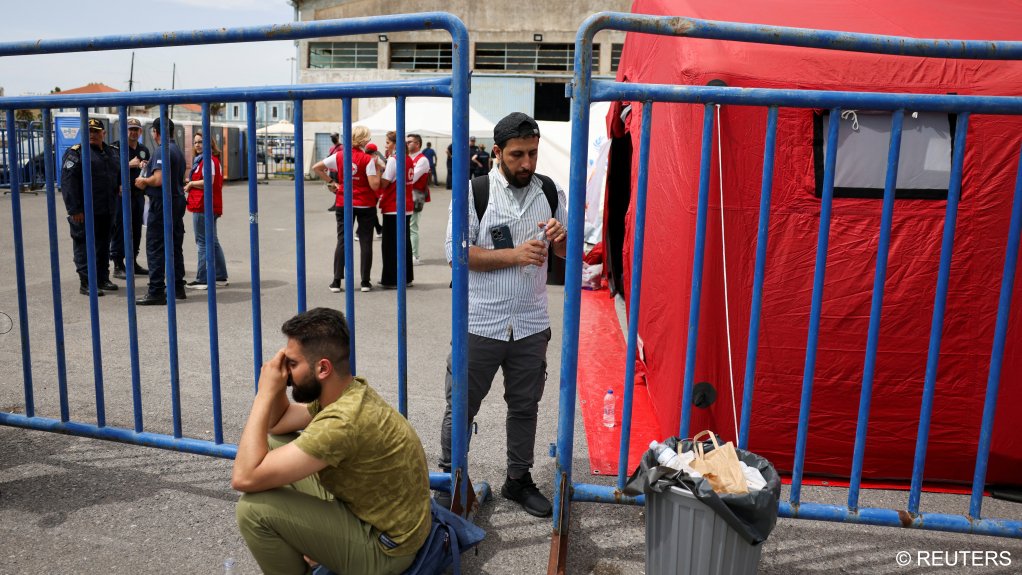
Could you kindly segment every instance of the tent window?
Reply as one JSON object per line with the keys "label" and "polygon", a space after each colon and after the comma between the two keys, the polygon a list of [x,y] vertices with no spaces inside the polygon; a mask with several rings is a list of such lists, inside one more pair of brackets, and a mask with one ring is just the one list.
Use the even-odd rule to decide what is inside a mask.
{"label": "tent window", "polygon": [[376,42],[309,42],[309,68],[373,69],[377,68],[378,46]]}
{"label": "tent window", "polygon": [[452,45],[436,43],[392,43],[391,50],[390,68],[397,69],[426,70],[452,70]]}
{"label": "tent window", "polygon": [[[901,199],[946,199],[951,168],[952,145],[956,118],[953,114],[921,112],[905,113],[895,198]],[[882,199],[886,174],[892,115],[888,112],[856,111],[845,111],[840,119],[834,188],[834,197]],[[826,135],[832,118],[828,111],[814,116],[814,141],[815,195],[821,198],[824,178],[824,160],[826,152]]]}
{"label": "tent window", "polygon": [[[574,56],[574,44],[564,43],[494,43],[478,42],[475,51],[475,69],[480,70],[494,70],[548,72],[569,72],[573,70]],[[599,54],[599,44],[593,44],[592,70],[598,70]]]}

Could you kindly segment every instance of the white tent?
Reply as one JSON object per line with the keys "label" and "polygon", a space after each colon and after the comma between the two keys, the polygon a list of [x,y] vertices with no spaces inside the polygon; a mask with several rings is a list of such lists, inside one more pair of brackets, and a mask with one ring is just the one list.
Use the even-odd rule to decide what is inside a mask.
{"label": "white tent", "polygon": [[283,134],[288,135],[293,135],[295,129],[293,124],[284,120],[279,121],[279,122],[265,126],[256,130],[256,133],[260,135],[279,135]]}
{"label": "white tent", "polygon": [[[591,105],[590,111],[589,142],[587,146],[586,239],[587,243],[596,243],[602,235],[602,216],[606,168],[610,144],[606,134],[606,118],[610,104],[606,102],[598,102]],[[571,141],[571,122],[539,121],[541,137],[536,171],[550,177],[568,193]]]}
{"label": "white tent", "polygon": [[[405,133],[416,133],[424,137],[450,137],[452,132],[452,100],[448,98],[434,98],[419,97],[415,98],[407,98],[405,102]],[[383,135],[388,131],[396,129],[396,102],[391,101],[382,109],[368,117],[355,121],[353,125],[362,125],[369,128],[374,137]],[[479,137],[492,137],[494,124],[469,106],[469,134]]]}

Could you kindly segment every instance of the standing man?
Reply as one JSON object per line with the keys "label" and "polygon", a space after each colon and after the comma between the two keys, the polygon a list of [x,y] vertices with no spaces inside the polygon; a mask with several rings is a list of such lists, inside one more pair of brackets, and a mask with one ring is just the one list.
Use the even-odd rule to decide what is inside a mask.
{"label": "standing man", "polygon": [[[137,263],[137,258],[140,248],[145,200],[145,190],[135,186],[134,182],[140,176],[143,162],[147,162],[150,158],[150,152],[146,146],[139,141],[142,133],[142,126],[139,119],[132,117],[127,120],[130,181],[130,197],[133,251],[134,274],[147,274],[148,270]],[[120,279],[126,279],[125,247],[123,236],[123,225],[122,202],[117,200],[110,241],[110,257],[114,264],[113,277]]]}
{"label": "standing man", "polygon": [[[97,281],[97,295],[102,296],[104,291],[115,291],[119,288],[109,280],[109,252],[111,221],[118,194],[119,178],[119,149],[104,143],[105,129],[98,119],[88,119],[88,139],[90,150],[91,186],[93,201],[94,253]],[[88,261],[85,215],[82,150],[81,144],[76,144],[65,152],[62,162],[61,177],[61,191],[67,212],[73,246],[73,254],[76,270],[80,279],[80,294],[89,294]]]}
{"label": "standing man", "polygon": [[452,189],[453,169],[453,153],[452,144],[449,144],[446,150],[446,189],[450,190]]}
{"label": "standing man", "polygon": [[436,169],[437,159],[436,153],[432,146],[432,142],[426,142],[426,148],[421,152],[428,158],[430,170],[432,185],[439,185],[438,182]]}
{"label": "standing man", "polygon": [[412,159],[414,166],[411,182],[414,209],[410,221],[410,237],[412,252],[412,265],[422,265],[419,250],[419,217],[425,203],[430,201],[429,183],[430,163],[422,149],[422,140],[418,134],[408,134],[406,138],[407,153]]}
{"label": "standing man", "polygon": [[[564,258],[566,234],[564,226],[566,195],[554,184],[557,202],[547,197],[542,180],[535,172],[540,137],[538,124],[528,115],[515,112],[502,119],[494,128],[494,153],[499,163],[486,177],[489,196],[482,218],[476,212],[474,196],[469,202],[468,412],[469,428],[490,388],[498,367],[502,369],[506,404],[507,479],[501,491],[504,497],[520,504],[528,513],[542,518],[551,515],[551,504],[531,479],[539,403],[543,394],[546,377],[546,349],[551,336],[545,281],[547,246],[535,237],[542,229],[557,256]],[[452,356],[448,354],[446,380],[447,407],[441,430],[441,469],[451,471],[451,422]],[[449,217],[445,247],[448,262],[453,260],[452,221]]]}
{"label": "standing man", "polygon": [[[240,531],[262,571],[267,574],[308,573],[303,555],[336,573],[397,575],[407,570],[430,533],[432,521],[425,453],[417,434],[405,418],[383,400],[364,378],[350,375],[350,337],[343,313],[333,309],[315,308],[291,318],[281,327],[288,344],[262,367],[254,403],[238,445],[231,481],[232,488],[244,492],[235,511]],[[289,402],[284,391],[289,385],[294,403]]]}
{"label": "standing man", "polygon": [[[172,209],[172,227],[174,258],[174,275],[176,300],[185,300],[185,274],[183,254],[184,220],[186,204],[183,188],[185,164],[184,156],[173,137],[174,129],[173,121],[168,119],[168,146],[169,166],[164,166],[160,148],[162,144],[160,118],[156,118],[152,123],[151,132],[157,147],[154,159],[145,164],[142,173],[135,181],[135,186],[144,189],[149,201],[149,213],[146,234],[146,243],[149,281],[147,294],[135,303],[142,306],[166,305],[166,270],[163,214],[165,209]],[[164,178],[169,178],[172,206],[163,206],[162,186]]]}

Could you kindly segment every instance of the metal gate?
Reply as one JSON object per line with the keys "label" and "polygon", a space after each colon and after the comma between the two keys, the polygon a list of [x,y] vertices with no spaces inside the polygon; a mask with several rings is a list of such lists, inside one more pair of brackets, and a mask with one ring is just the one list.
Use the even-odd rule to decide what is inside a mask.
{"label": "metal gate", "polygon": [[[689,434],[704,254],[715,103],[768,108],[747,362],[738,444],[743,448],[748,440],[764,272],[778,111],[780,107],[825,109],[837,118],[844,107],[892,112],[891,142],[879,235],[876,273],[848,502],[847,507],[800,501],[808,424],[833,194],[838,121],[829,123],[811,310],[790,499],[779,504],[779,516],[1022,538],[1022,520],[981,518],[981,507],[1013,287],[1022,223],[1022,172],[1016,182],[1010,229],[1005,245],[1005,259],[971,499],[966,515],[922,513],[919,503],[935,384],[935,377],[961,183],[966,131],[971,113],[1022,115],[1022,98],[817,91],[621,83],[592,79],[588,63],[595,34],[604,29],[662,35],[923,57],[1022,60],[1022,42],[942,41],[741,24],[676,17],[602,13],[587,18],[577,34],[572,99],[572,133],[568,255],[566,276],[553,530],[549,572],[562,573],[566,564],[571,501],[644,505],[644,497],[629,497],[620,492],[626,480],[638,328],[651,123],[653,102],[704,104],[704,112],[694,250],[692,274],[688,332],[679,436]],[[906,110],[957,113],[957,123],[927,367],[909,498],[904,510],[859,507],[858,501],[877,340],[888,249],[903,116]],[[618,476],[616,488],[572,481],[573,436],[575,420],[586,165],[590,103],[594,101],[642,102],[639,160],[635,196],[635,226]]]}
{"label": "metal gate", "polygon": [[[167,347],[172,420],[147,427],[173,428],[171,434],[146,431],[140,382],[140,344],[135,305],[134,270],[127,265],[127,331],[129,335],[130,373],[111,373],[103,368],[103,342],[98,304],[89,146],[82,147],[89,287],[88,299],[95,392],[95,423],[72,420],[69,407],[64,322],[57,243],[58,213],[56,204],[52,109],[79,107],[81,133],[86,134],[89,107],[119,107],[119,140],[127,141],[128,106],[159,104],[163,135],[167,133],[168,104],[201,103],[203,141],[210,142],[210,103],[227,101],[247,103],[247,162],[251,280],[251,325],[253,352],[253,383],[257,382],[263,360],[257,155],[255,106],[258,101],[294,100],[294,156],[297,166],[303,165],[303,100],[340,99],[343,110],[345,222],[346,315],[351,335],[351,372],[356,373],[356,321],[353,279],[351,137],[353,98],[396,97],[398,145],[404,147],[404,101],[409,95],[452,98],[455,183],[453,192],[455,247],[452,300],[453,402],[452,473],[430,473],[431,488],[451,490],[467,468],[467,310],[468,276],[467,171],[469,74],[467,29],[459,19],[447,13],[427,13],[231,29],[202,30],[0,44],[0,57],[127,49],[287,40],[421,30],[445,30],[452,36],[452,73],[422,79],[334,84],[307,84],[280,86],[0,98],[0,109],[6,113],[4,158],[14,167],[27,161],[23,135],[15,127],[15,109],[42,109],[42,152],[45,175],[53,309],[51,318],[29,318],[20,192],[24,172],[9,170],[18,309],[17,314],[24,393],[23,413],[0,412],[0,424],[122,442],[232,459],[237,446],[223,442],[218,315],[213,248],[207,251],[209,347],[213,440],[185,436],[182,430],[178,327],[173,280],[167,283]],[[33,328],[52,322],[55,339],[55,370],[60,402],[59,420],[36,415],[31,343]],[[407,388],[404,227],[398,225],[399,275],[396,314],[398,325],[398,388],[400,412],[407,417]],[[294,183],[297,312],[306,310],[304,178],[296,177]],[[107,426],[105,395],[109,386],[131,380],[134,429]],[[174,278],[174,255],[170,210],[164,210],[164,239],[167,278]],[[122,194],[125,245],[131,245],[130,194]],[[212,201],[205,204],[206,237],[213,237]],[[212,181],[210,147],[204,146],[205,181]],[[128,155],[123,149],[120,162],[121,181],[128,181]],[[172,206],[169,178],[163,179],[163,205]],[[165,139],[159,152],[167,164],[169,138]],[[404,178],[398,178],[398,194],[404,194]],[[201,336],[192,329],[187,336]]]}

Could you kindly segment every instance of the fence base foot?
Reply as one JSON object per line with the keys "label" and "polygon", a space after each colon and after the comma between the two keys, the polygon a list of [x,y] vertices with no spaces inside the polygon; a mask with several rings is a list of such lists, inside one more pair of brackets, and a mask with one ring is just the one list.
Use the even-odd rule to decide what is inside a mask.
{"label": "fence base foot", "polygon": [[559,509],[556,509],[557,515],[556,525],[552,534],[551,547],[547,575],[565,575],[568,552],[570,517],[571,495],[571,486],[567,473],[562,473],[557,501],[559,502]]}

